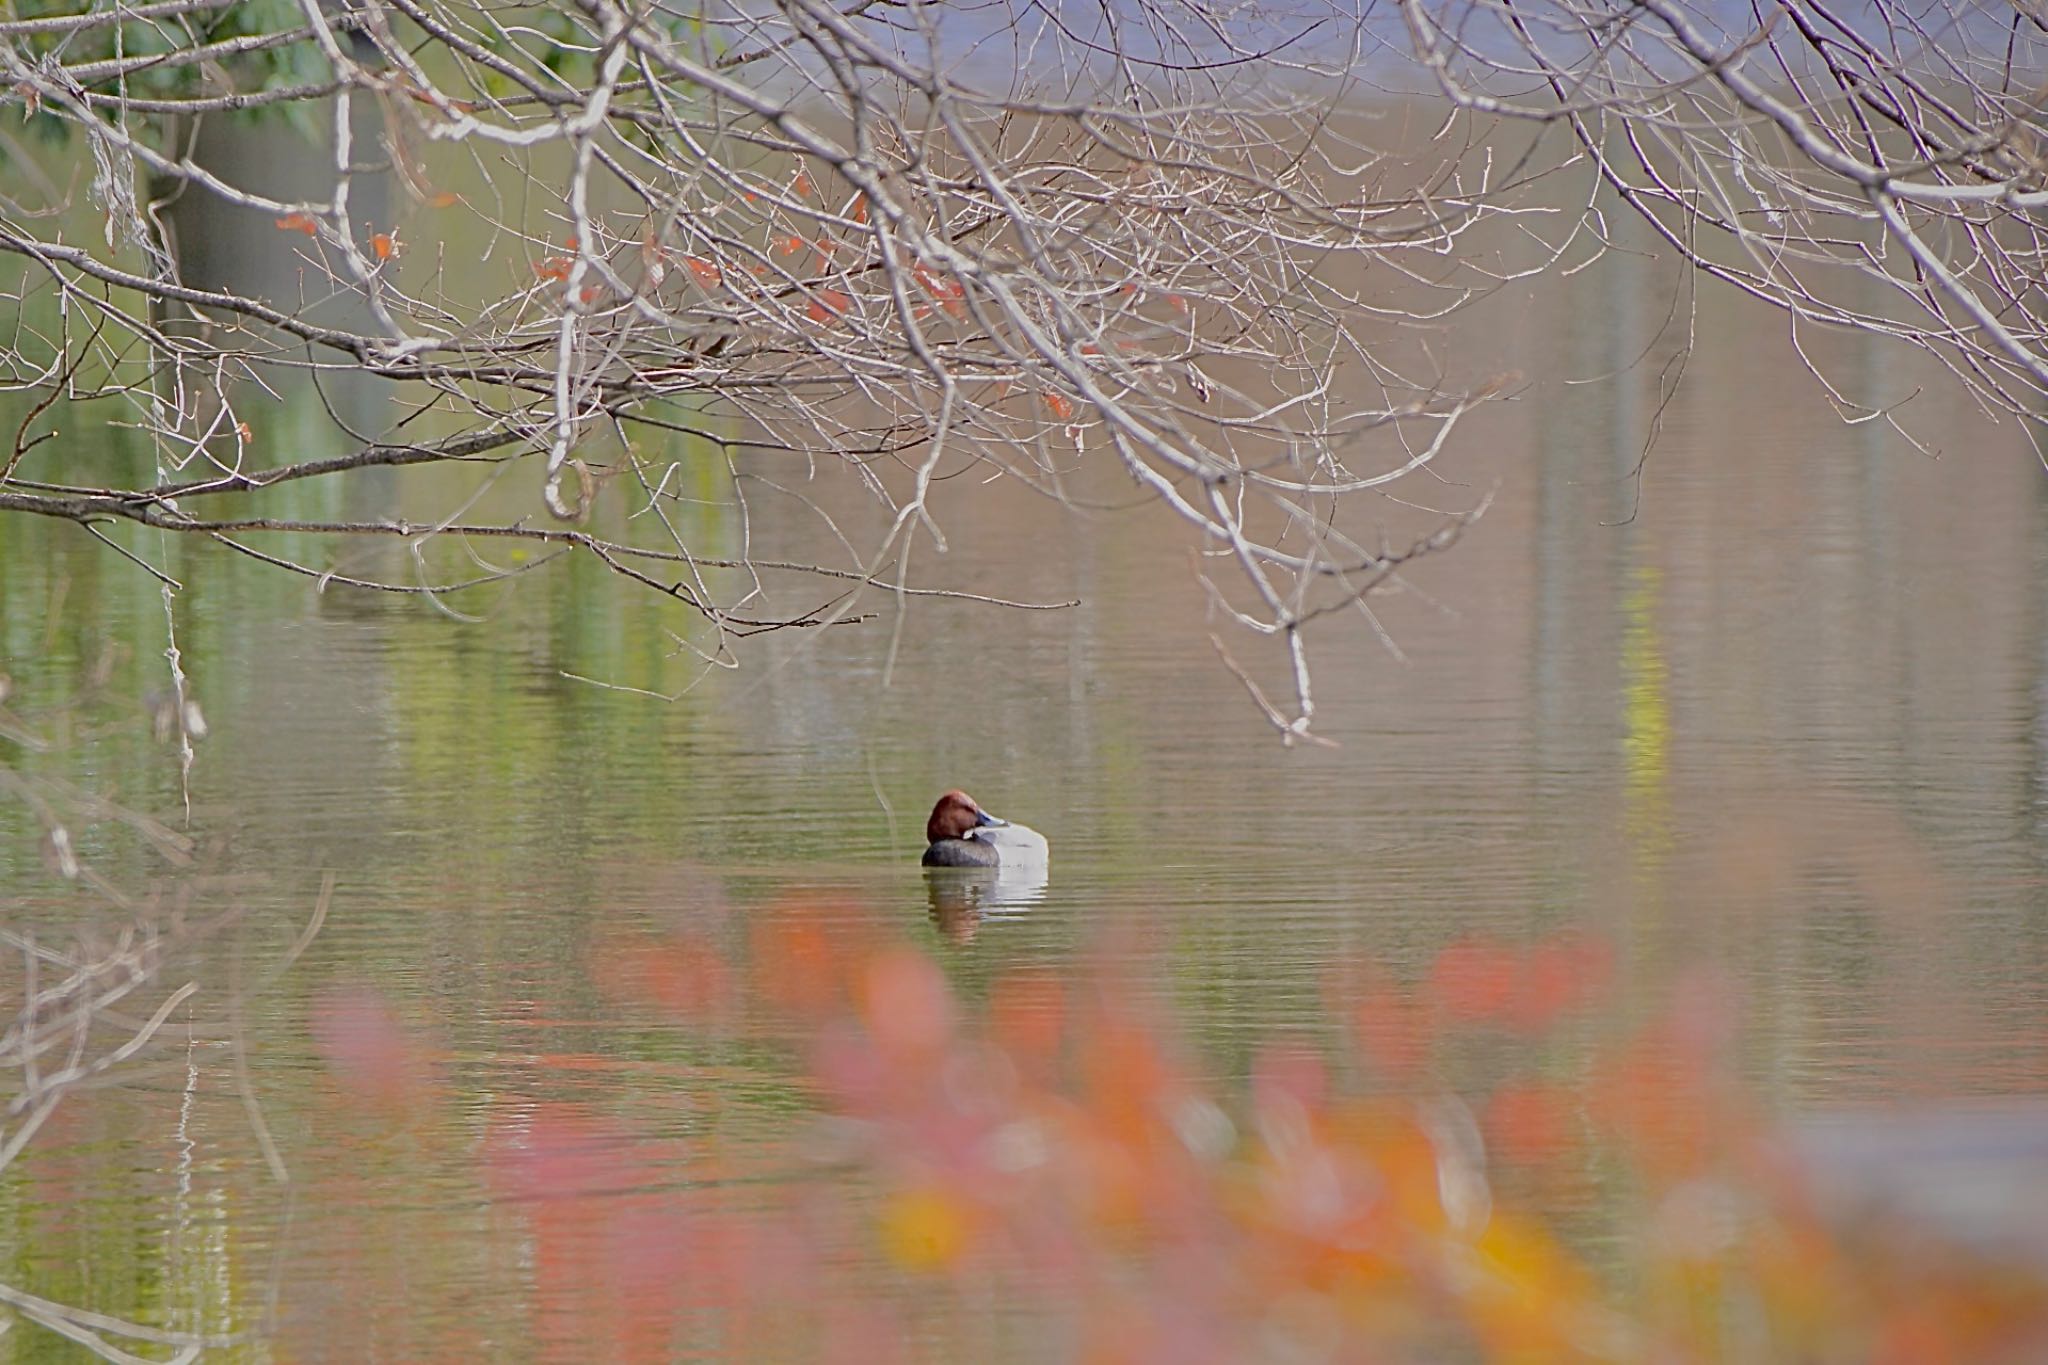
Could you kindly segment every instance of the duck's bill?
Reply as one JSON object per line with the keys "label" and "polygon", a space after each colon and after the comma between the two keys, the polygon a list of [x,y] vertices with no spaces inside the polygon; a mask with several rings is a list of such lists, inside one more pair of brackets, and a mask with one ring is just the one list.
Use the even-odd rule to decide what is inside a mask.
{"label": "duck's bill", "polygon": [[1010,822],[1005,819],[996,816],[986,811],[977,811],[977,822],[980,827],[1007,827]]}

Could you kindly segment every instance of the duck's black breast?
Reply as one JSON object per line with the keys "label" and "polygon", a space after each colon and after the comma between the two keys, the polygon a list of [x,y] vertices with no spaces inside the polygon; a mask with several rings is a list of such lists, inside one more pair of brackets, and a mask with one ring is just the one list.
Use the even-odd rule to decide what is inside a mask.
{"label": "duck's black breast", "polygon": [[970,838],[966,839],[944,839],[931,842],[921,859],[922,865],[929,867],[993,867],[999,864],[999,851],[994,845]]}

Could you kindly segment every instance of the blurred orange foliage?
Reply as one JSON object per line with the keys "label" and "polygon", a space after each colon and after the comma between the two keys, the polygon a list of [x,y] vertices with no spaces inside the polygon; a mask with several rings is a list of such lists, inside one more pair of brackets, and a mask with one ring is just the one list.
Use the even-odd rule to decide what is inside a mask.
{"label": "blurred orange foliage", "polygon": [[[672,1018],[694,1046],[708,1037],[788,1056],[791,1080],[816,1111],[808,1131],[787,1141],[651,1138],[585,1106],[504,1101],[483,1144],[494,1190],[532,1245],[537,1359],[1031,1359],[1195,1363],[1283,1359],[1692,1362],[2021,1362],[2048,1358],[2048,1280],[2035,1267],[1996,1266],[1921,1238],[1862,1236],[1822,1218],[1784,1144],[1729,1062],[1740,1016],[1715,980],[1688,981],[1642,1028],[1565,1051],[1546,1045],[1552,1030],[1587,1030],[1614,976],[1612,951],[1594,936],[1566,932],[1527,943],[1463,935],[1402,975],[1376,961],[1338,964],[1323,982],[1328,1030],[1277,1037],[1217,1077],[1133,989],[1144,949],[976,974],[904,942],[847,897],[802,892],[711,924],[600,936],[589,962],[601,990]],[[340,992],[320,1000],[315,1036],[340,1085],[377,1103],[429,1101],[417,1048],[376,999]],[[1481,1033],[1502,1042],[1476,1084],[1455,1062]],[[1600,1193],[1563,1215],[1539,1194],[1562,1188]]]}

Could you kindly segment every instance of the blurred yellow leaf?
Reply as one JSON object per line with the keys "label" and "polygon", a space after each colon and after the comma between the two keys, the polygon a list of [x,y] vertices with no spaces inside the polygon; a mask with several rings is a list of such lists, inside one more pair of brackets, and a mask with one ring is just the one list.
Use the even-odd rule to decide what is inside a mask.
{"label": "blurred yellow leaf", "polygon": [[968,1240],[968,1220],[958,1201],[943,1191],[927,1188],[911,1188],[892,1195],[880,1218],[880,1236],[885,1253],[898,1265],[914,1271],[938,1270],[954,1265],[964,1251]]}

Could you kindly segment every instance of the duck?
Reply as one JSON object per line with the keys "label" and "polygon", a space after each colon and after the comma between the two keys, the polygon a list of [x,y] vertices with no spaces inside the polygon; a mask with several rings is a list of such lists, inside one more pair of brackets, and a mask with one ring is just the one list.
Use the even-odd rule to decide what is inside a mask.
{"label": "duck", "polygon": [[963,790],[949,790],[938,799],[926,824],[928,846],[921,860],[925,867],[993,868],[1042,871],[1049,860],[1049,846],[1044,836],[1029,828],[991,815]]}

